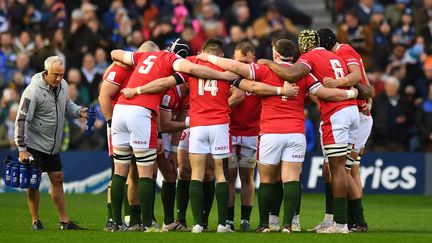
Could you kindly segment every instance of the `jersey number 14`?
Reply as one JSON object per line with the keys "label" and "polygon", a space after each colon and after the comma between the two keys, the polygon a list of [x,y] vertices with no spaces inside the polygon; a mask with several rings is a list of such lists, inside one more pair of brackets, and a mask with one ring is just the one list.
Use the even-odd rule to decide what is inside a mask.
{"label": "jersey number 14", "polygon": [[212,96],[216,96],[217,94],[218,89],[217,86],[217,80],[201,79],[201,77],[198,81],[198,92],[202,97],[206,91],[211,93]]}

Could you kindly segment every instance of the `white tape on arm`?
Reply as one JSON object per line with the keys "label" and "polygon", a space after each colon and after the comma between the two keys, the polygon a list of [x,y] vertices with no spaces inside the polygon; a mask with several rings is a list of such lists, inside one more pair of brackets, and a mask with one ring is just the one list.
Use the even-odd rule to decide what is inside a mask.
{"label": "white tape on arm", "polygon": [[353,99],[355,96],[355,91],[351,90],[346,90],[348,100],[349,99]]}

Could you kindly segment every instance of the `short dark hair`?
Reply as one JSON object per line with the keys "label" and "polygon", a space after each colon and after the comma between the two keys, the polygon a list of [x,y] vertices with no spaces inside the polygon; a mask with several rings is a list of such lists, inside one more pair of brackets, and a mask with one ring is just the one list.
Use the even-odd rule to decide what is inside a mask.
{"label": "short dark hair", "polygon": [[346,11],[344,16],[349,15],[350,15],[355,18],[358,19],[358,13],[354,10],[349,10],[347,11]]}
{"label": "short dark hair", "polygon": [[276,52],[280,54],[282,60],[287,60],[292,61],[296,55],[296,46],[294,42],[288,39],[284,38],[281,38],[274,41],[273,40],[272,46]]}
{"label": "short dark hair", "polygon": [[254,55],[255,55],[255,49],[253,45],[249,42],[241,42],[237,44],[234,51],[240,51],[241,54],[245,56],[250,52]]}
{"label": "short dark hair", "polygon": [[204,52],[212,54],[219,55],[223,53],[223,41],[217,38],[210,38],[203,44],[202,49]]}

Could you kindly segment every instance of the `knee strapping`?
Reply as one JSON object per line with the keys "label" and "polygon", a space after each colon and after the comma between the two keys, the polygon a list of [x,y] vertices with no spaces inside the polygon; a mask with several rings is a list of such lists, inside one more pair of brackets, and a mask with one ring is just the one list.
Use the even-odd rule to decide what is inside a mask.
{"label": "knee strapping", "polygon": [[359,155],[358,155],[356,160],[355,160],[353,164],[355,165],[359,165],[361,160],[361,157],[363,156]]}
{"label": "knee strapping", "polygon": [[150,166],[154,164],[157,157],[156,149],[148,149],[150,150],[140,151],[134,152],[136,160],[137,165],[142,166]]}
{"label": "knee strapping", "polygon": [[113,153],[114,162],[116,163],[125,164],[130,164],[132,159],[132,151],[121,151],[117,149],[114,148],[113,151],[114,155]]}
{"label": "knee strapping", "polygon": [[332,144],[330,145],[325,145],[324,148],[326,156],[327,157],[335,157],[346,156],[347,154],[347,144]]}
{"label": "knee strapping", "polygon": [[345,168],[347,169],[351,169],[353,164],[354,164],[355,161],[351,156],[347,156],[347,159],[345,164]]}

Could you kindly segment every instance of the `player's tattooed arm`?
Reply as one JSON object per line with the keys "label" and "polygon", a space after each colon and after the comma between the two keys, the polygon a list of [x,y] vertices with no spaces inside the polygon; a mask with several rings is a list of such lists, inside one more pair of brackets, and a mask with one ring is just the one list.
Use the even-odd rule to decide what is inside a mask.
{"label": "player's tattooed arm", "polygon": [[236,106],[242,102],[244,100],[245,96],[245,92],[234,86],[233,85],[230,89],[230,95],[228,99],[229,106],[232,107]]}
{"label": "player's tattooed arm", "polygon": [[266,65],[275,73],[282,79],[287,81],[291,83],[295,82],[304,76],[310,73],[310,69],[304,64],[300,63],[296,63],[289,67],[276,63],[276,62],[265,59],[262,59],[258,60],[258,64],[261,64]]}
{"label": "player's tattooed arm", "polygon": [[219,57],[205,53],[202,53],[196,56],[200,60],[206,61],[210,62],[219,67],[227,71],[230,71],[235,73],[243,77],[247,77],[249,79],[253,79],[253,76],[252,71],[249,64],[242,63],[232,59],[230,59]]}
{"label": "player's tattooed arm", "polygon": [[230,72],[224,71],[226,72],[221,72],[205,66],[193,63],[188,60],[184,59],[175,62],[173,67],[175,71],[180,72],[187,73],[200,78],[220,80],[233,81],[239,77],[235,74]]}
{"label": "player's tattooed arm", "polygon": [[262,96],[277,96],[277,95],[281,96],[294,97],[298,94],[299,88],[298,86],[294,85],[288,85],[283,87],[279,87],[270,85],[263,83],[245,79],[239,79],[234,82],[235,86],[247,92],[248,92]]}

